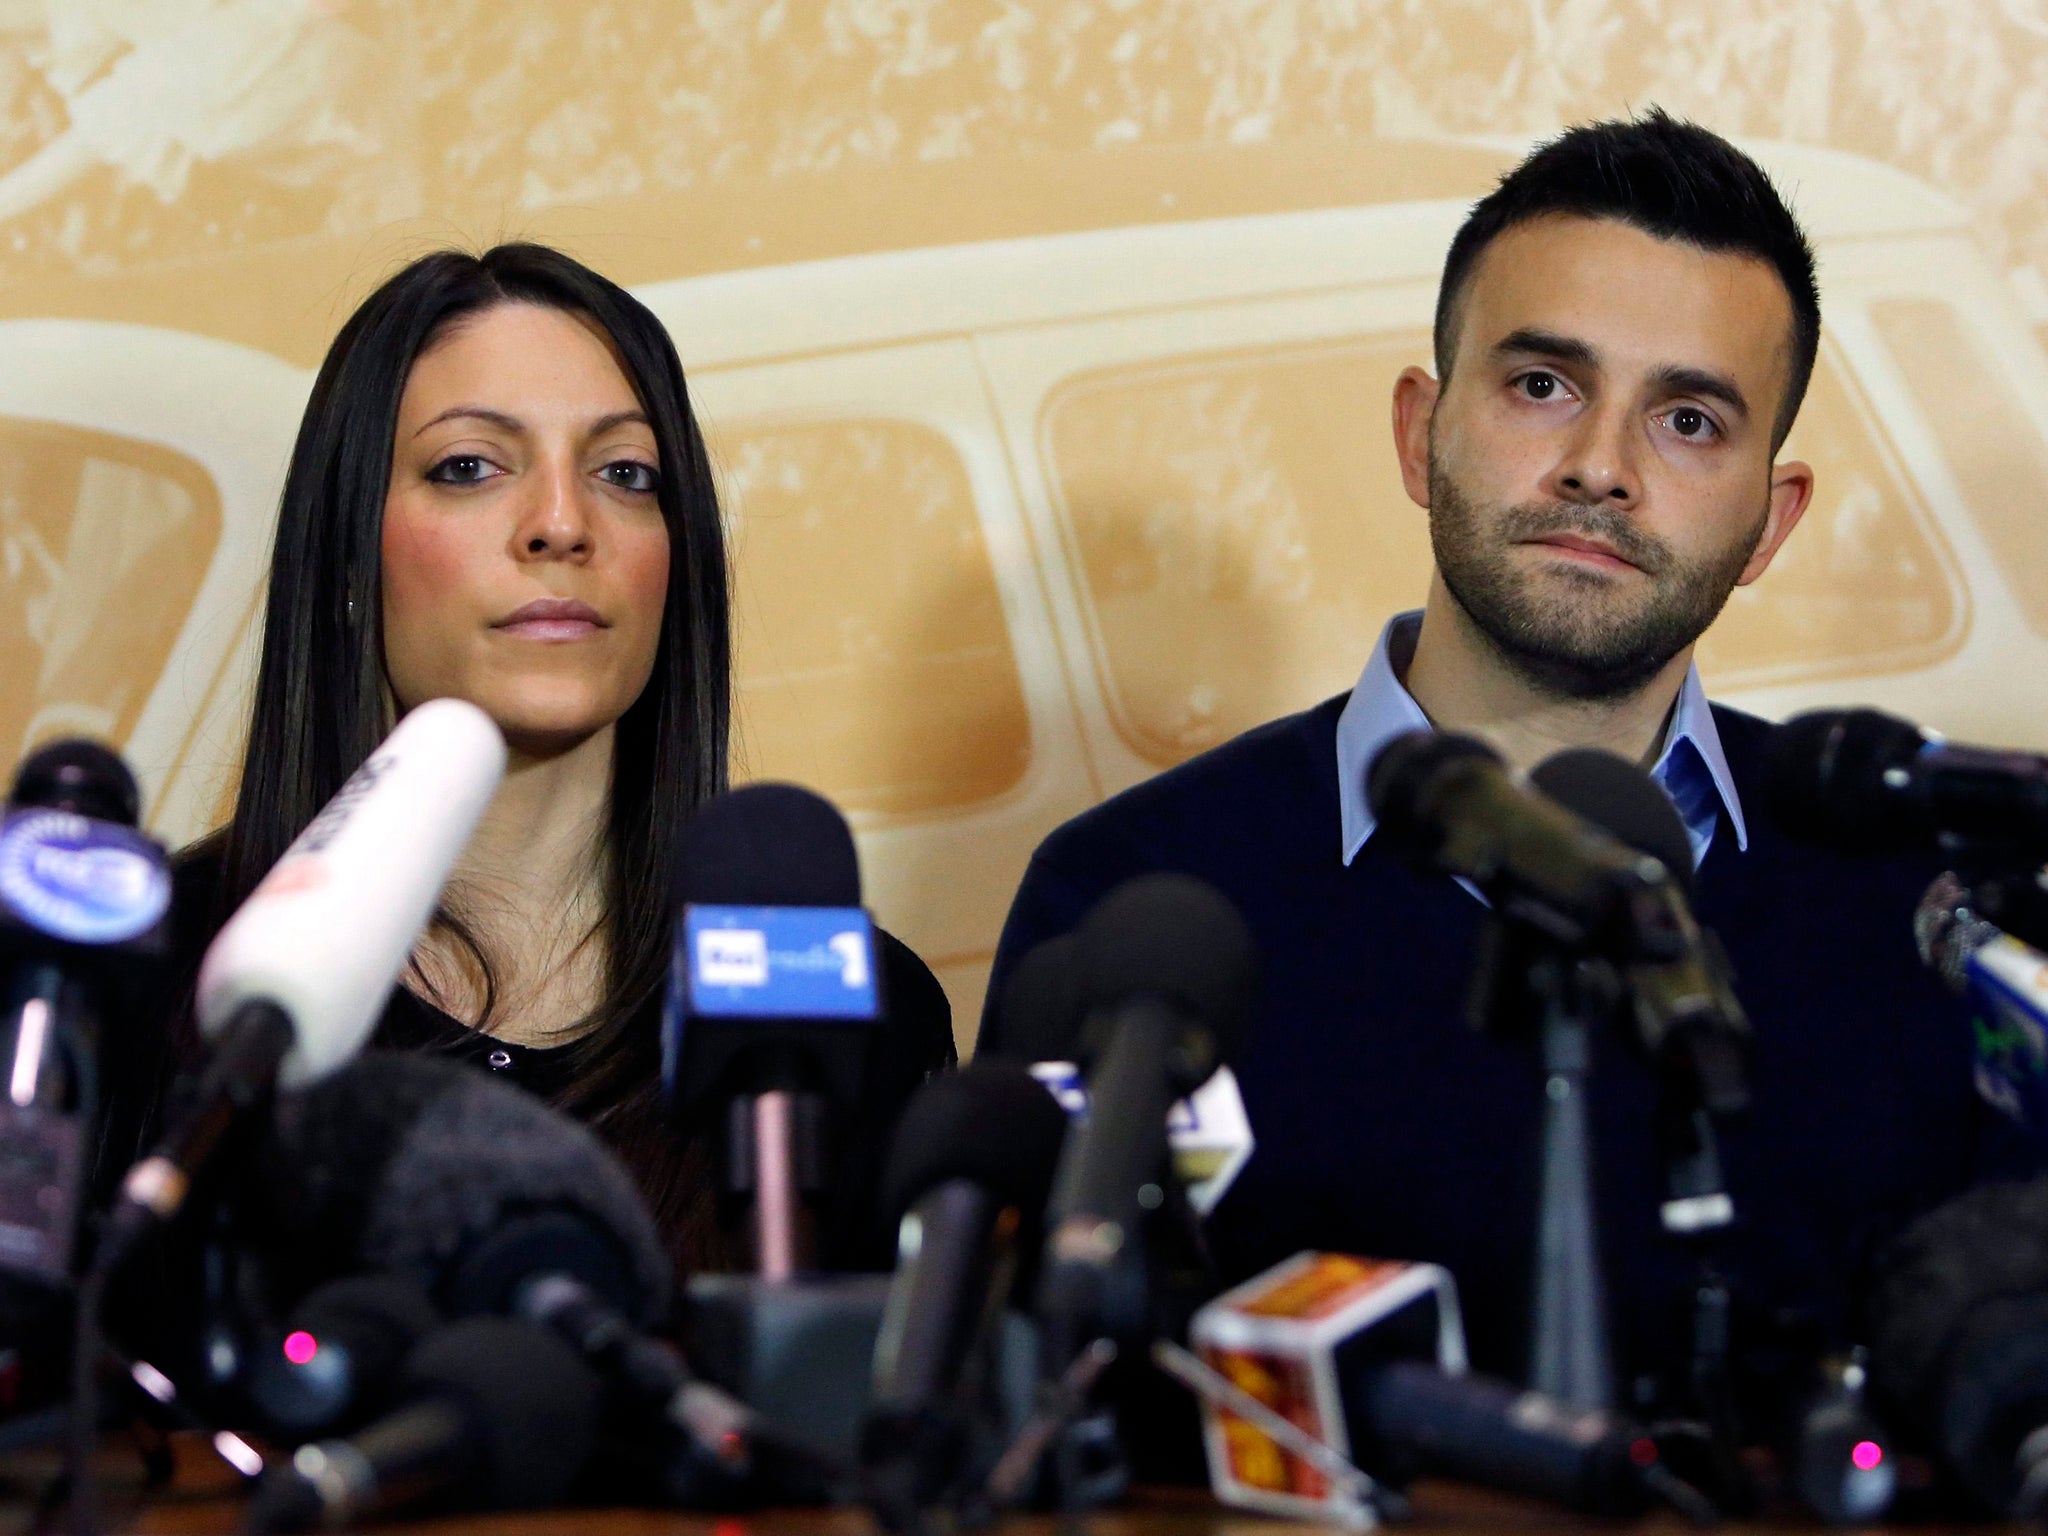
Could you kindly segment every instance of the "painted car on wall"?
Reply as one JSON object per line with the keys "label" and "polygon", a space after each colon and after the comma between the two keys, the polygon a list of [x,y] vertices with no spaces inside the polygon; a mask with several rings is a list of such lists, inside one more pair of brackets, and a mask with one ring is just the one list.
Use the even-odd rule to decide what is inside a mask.
{"label": "painted car on wall", "polygon": [[[969,1038],[1001,919],[1030,850],[1049,828],[1099,799],[1255,724],[1348,688],[1388,614],[1421,600],[1429,561],[1425,515],[1402,494],[1387,426],[1393,376],[1426,359],[1440,256],[1465,209],[1514,154],[1503,146],[1435,146],[1433,181],[1405,173],[1346,206],[1191,218],[807,260],[636,285],[677,338],[726,494],[737,580],[738,776],[795,778],[829,793],[855,822],[873,908],[935,964]],[[1715,696],[1769,715],[1835,702],[1872,702],[1966,736],[2048,748],[2048,569],[2040,530],[2048,483],[2048,358],[1954,204],[1898,171],[1828,150],[1755,147],[1798,206],[1821,252],[1827,337],[1790,453],[1816,465],[1817,503],[1764,581],[1737,594],[1700,651]],[[0,683],[0,738],[12,754],[62,729],[121,741],[149,783],[152,824],[174,839],[200,832],[220,814],[253,655],[257,597],[282,463],[311,376],[251,348],[154,324],[0,321],[0,613],[25,664]]]}

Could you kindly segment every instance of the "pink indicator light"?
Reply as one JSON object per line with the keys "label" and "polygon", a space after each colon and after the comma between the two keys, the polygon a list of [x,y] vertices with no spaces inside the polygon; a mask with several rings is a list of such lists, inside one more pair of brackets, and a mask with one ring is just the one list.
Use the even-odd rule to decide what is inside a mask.
{"label": "pink indicator light", "polygon": [[1884,1457],[1884,1450],[1876,1441],[1864,1440],[1856,1443],[1851,1450],[1851,1459],[1855,1467],[1863,1471],[1872,1471],[1882,1464]]}
{"label": "pink indicator light", "polygon": [[319,1348],[317,1339],[309,1332],[301,1330],[288,1334],[283,1343],[283,1354],[292,1365],[301,1366],[309,1364],[317,1355]]}

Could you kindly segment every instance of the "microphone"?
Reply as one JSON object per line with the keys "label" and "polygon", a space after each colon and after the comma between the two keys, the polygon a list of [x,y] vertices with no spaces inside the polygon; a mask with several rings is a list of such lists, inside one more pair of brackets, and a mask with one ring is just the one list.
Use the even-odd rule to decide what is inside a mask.
{"label": "microphone", "polygon": [[99,1061],[102,1021],[132,1008],[167,954],[171,884],[165,850],[136,829],[140,791],[118,755],[91,740],[64,740],[39,748],[18,770],[0,830],[0,1054],[6,1090],[0,1102],[0,1270],[13,1288],[46,1289],[70,1280],[88,1169],[102,1109]]}
{"label": "microphone", "polygon": [[1388,845],[1415,863],[1472,880],[1504,916],[1527,925],[1566,947],[1630,954],[1643,948],[1639,907],[1672,877],[1664,860],[1636,851],[1516,781],[1491,747],[1466,736],[1418,730],[1397,737],[1378,753],[1367,774],[1367,795]]}
{"label": "microphone", "polygon": [[[1003,990],[998,1009],[1000,1043],[977,1053],[977,1060],[998,1058],[1026,1065],[1076,1124],[1087,1120],[1090,1108],[1088,1086],[1076,1058],[1084,1017],[1075,968],[1075,935],[1069,932],[1041,942],[1019,960]],[[1234,1072],[1226,1063],[1168,1113],[1168,1137],[1174,1173],[1185,1187],[1186,1205],[1196,1216],[1210,1216],[1248,1162],[1257,1145]]]}
{"label": "microphone", "polygon": [[1913,928],[1919,955],[1951,991],[1971,1002],[1976,1013],[1974,1081],[1981,1098],[2039,1138],[2048,1139],[2048,955],[1999,928],[1975,911],[1975,897],[1951,871],[1933,880],[1914,913]]}
{"label": "microphone", "polygon": [[437,699],[413,709],[312,820],[207,948],[198,977],[196,1009],[198,1028],[214,1047],[188,1115],[126,1177],[96,1263],[110,1274],[146,1232],[176,1216],[196,1174],[237,1119],[277,1087],[315,1083],[355,1057],[375,1026],[456,861],[497,788],[505,763],[504,740],[483,710],[457,699]]}
{"label": "microphone", "polygon": [[526,1092],[457,1061],[391,1052],[371,1052],[318,1084],[277,1097],[265,1142],[255,1150],[248,1228],[266,1241],[279,1291],[304,1290],[332,1276],[378,1271],[409,1278],[448,1316],[511,1311],[522,1284],[542,1274],[567,1273],[644,1328],[666,1318],[672,1286],[672,1262],[632,1177],[591,1131]]}
{"label": "microphone", "polygon": [[[1240,916],[1214,888],[1183,874],[1153,874],[1128,881],[1102,899],[1075,932],[1077,979],[1086,1011],[1077,1054],[1089,1065],[1090,1116],[1068,1137],[1055,1180],[1037,1309],[1055,1332],[1054,1357],[1077,1347],[1090,1332],[1129,1333],[1144,1323],[1145,1288],[1138,1234],[1143,1213],[1164,1203],[1170,1106],[1212,1074],[1251,1010],[1255,981],[1254,944]],[[1066,1359],[1052,1359],[1053,1372],[1065,1369]]]}
{"label": "microphone", "polygon": [[1984,843],[2019,853],[2035,865],[2048,855],[2048,758],[2020,752],[1951,744],[1896,716],[1866,709],[1808,712],[1786,722],[1772,739],[1764,782],[1771,806],[1790,831],[1852,851],[1884,852],[1935,847],[1945,839]]}
{"label": "microphone", "polygon": [[282,1329],[251,1360],[244,1390],[266,1434],[299,1440],[354,1426],[386,1404],[414,1347],[443,1322],[418,1279],[400,1274],[372,1273],[346,1276],[317,1287],[292,1309]]}
{"label": "microphone", "polygon": [[598,1380],[571,1348],[542,1325],[516,1318],[472,1317],[448,1325],[421,1342],[407,1360],[400,1389],[405,1405],[348,1439],[307,1444],[262,1478],[241,1527],[246,1532],[289,1532],[352,1525],[425,1498],[496,1508],[535,1508],[559,1503],[596,1451],[600,1398]]}
{"label": "microphone", "polygon": [[1984,1511],[2010,1518],[2036,1518],[2048,1510],[2048,1177],[1980,1186],[1932,1210],[1904,1231],[1880,1257],[1870,1306],[1874,1325],[1870,1358],[1873,1389],[1908,1423],[1928,1439],[1972,1501]]}
{"label": "microphone", "polygon": [[461,1064],[408,1055],[373,1053],[313,1088],[279,1098],[262,1163],[273,1171],[254,1188],[251,1227],[268,1238],[279,1288],[305,1285],[308,1276],[369,1270],[418,1287],[446,1314],[510,1313],[546,1327],[570,1344],[606,1385],[627,1430],[653,1443],[653,1476],[664,1498],[728,1504],[761,1489],[829,1481],[812,1458],[731,1397],[694,1376],[671,1349],[645,1331],[667,1321],[672,1291],[672,1262],[631,1176],[590,1131],[525,1092]]}
{"label": "microphone", "polygon": [[795,785],[763,783],[732,790],[705,805],[683,830],[675,883],[681,911],[662,1028],[662,1084],[673,1116],[684,1122],[715,1100],[727,1104],[724,1169],[728,1190],[749,1197],[755,1270],[764,1280],[785,1281],[811,1262],[813,1214],[804,1201],[827,1185],[828,1112],[859,1102],[875,1025],[884,1010],[873,922],[862,907],[857,851],[845,819],[827,800]]}
{"label": "microphone", "polygon": [[861,1455],[871,1500],[881,1521],[892,1530],[914,1529],[922,1511],[960,1490],[973,1422],[989,1385],[985,1369],[996,1323],[1011,1293],[1035,1264],[1039,1229],[1067,1128],[1067,1117],[1034,1077],[1012,1064],[990,1060],[932,1079],[911,1100],[898,1127],[884,1179],[884,1208],[900,1217],[897,1265],[875,1350],[873,1390],[862,1430]]}
{"label": "microphone", "polygon": [[1455,1284],[1440,1266],[1304,1251],[1225,1293],[1198,1312],[1190,1336],[1205,1372],[1176,1374],[1201,1393],[1212,1487],[1225,1502],[1297,1518],[1326,1518],[1355,1496],[1233,1404],[1242,1393],[1383,1483],[1400,1488],[1419,1476],[1441,1476],[1544,1499],[1592,1514],[1629,1514],[1641,1510],[1658,1457],[1654,1442],[1610,1414],[1573,1408],[1468,1370]]}

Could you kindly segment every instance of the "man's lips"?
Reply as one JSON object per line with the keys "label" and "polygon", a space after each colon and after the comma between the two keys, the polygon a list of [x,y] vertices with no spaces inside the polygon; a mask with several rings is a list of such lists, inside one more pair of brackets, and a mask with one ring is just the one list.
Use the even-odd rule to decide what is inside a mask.
{"label": "man's lips", "polygon": [[1567,555],[1597,568],[1616,570],[1641,570],[1636,565],[1619,554],[1610,546],[1600,541],[1577,535],[1560,533],[1541,536],[1529,542]]}
{"label": "man's lips", "polygon": [[578,639],[610,626],[589,604],[570,599],[543,599],[528,603],[491,626],[495,629],[529,639]]}

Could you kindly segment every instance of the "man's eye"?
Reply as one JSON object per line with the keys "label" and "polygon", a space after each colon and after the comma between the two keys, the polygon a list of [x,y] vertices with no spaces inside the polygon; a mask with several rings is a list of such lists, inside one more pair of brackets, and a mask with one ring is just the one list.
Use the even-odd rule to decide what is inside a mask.
{"label": "man's eye", "polygon": [[605,465],[599,472],[601,477],[614,487],[635,493],[651,493],[657,489],[658,475],[654,467],[638,461],[622,460]]}
{"label": "man's eye", "polygon": [[1560,382],[1554,375],[1547,373],[1533,373],[1524,376],[1516,382],[1528,398],[1540,401],[1546,401],[1554,397],[1560,386]]}
{"label": "man's eye", "polygon": [[1693,440],[1704,440],[1714,435],[1718,429],[1712,419],[1699,409],[1690,407],[1680,407],[1672,412],[1669,419],[1672,430],[1682,438]]}
{"label": "man's eye", "polygon": [[495,467],[478,454],[456,454],[438,461],[426,472],[426,478],[437,483],[456,484],[474,484],[488,478]]}

